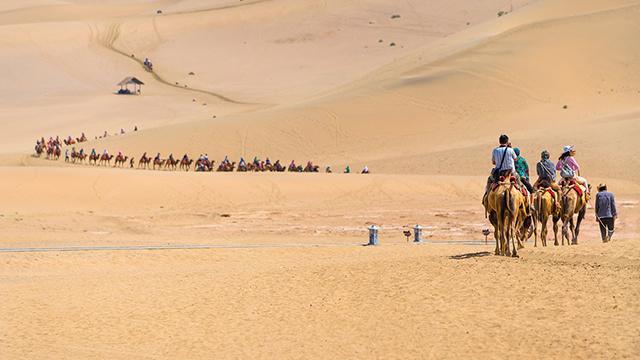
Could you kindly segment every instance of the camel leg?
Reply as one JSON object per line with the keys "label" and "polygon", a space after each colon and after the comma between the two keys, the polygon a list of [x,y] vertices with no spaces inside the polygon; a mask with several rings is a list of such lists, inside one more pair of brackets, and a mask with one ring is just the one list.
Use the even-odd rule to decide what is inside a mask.
{"label": "camel leg", "polygon": [[547,235],[547,227],[548,217],[544,215],[542,215],[541,228],[541,242],[543,247],[546,247],[547,245],[546,237]]}
{"label": "camel leg", "polygon": [[558,224],[558,220],[555,216],[552,220],[553,221],[554,239],[554,246],[558,246],[559,245],[558,238],[558,232],[559,228]]}
{"label": "camel leg", "polygon": [[569,221],[570,234],[571,235],[567,237],[567,245],[571,245],[575,236],[575,225],[573,216],[572,215]]}
{"label": "camel leg", "polygon": [[561,238],[562,236],[562,246],[566,245],[565,244],[565,239],[569,240],[568,239],[568,224],[569,226],[568,220],[563,220],[562,228],[561,232],[562,230]]}
{"label": "camel leg", "polygon": [[[538,237],[538,228],[537,230],[538,224],[538,220],[537,216],[534,215],[533,219],[533,223],[534,241],[534,247],[537,247]],[[541,240],[542,242],[542,239]]]}
{"label": "camel leg", "polygon": [[513,257],[518,257],[516,244],[520,245],[520,236],[519,225],[517,221],[513,221],[511,222],[510,231],[511,235],[510,237],[511,241],[507,243],[508,248],[510,247],[513,249],[511,253],[512,258]]}
{"label": "camel leg", "polygon": [[505,252],[504,255],[508,257],[509,256],[511,256],[510,245],[510,240],[512,236],[511,230],[509,225],[505,225],[507,226],[504,226],[504,232],[505,232],[504,236],[504,240],[503,244]]}
{"label": "camel leg", "polygon": [[573,241],[572,245],[577,245],[578,243],[578,237],[580,229],[581,222],[582,222],[585,216],[586,212],[586,206],[582,208],[578,214],[575,230]]}

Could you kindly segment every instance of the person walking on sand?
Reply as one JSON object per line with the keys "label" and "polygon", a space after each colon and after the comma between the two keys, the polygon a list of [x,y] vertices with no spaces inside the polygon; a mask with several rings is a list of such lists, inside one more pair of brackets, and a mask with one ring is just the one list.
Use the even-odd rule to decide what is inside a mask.
{"label": "person walking on sand", "polygon": [[596,220],[598,221],[600,229],[602,241],[605,243],[610,241],[614,232],[615,221],[617,217],[617,212],[615,204],[615,198],[613,194],[607,190],[607,185],[603,183],[598,186],[598,192],[596,196],[595,206]]}

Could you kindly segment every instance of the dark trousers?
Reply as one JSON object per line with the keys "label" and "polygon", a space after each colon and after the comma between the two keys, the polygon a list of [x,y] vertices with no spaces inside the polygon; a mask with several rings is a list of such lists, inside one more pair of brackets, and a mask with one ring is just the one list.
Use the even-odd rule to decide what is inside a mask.
{"label": "dark trousers", "polygon": [[599,224],[602,240],[604,242],[606,242],[610,240],[614,232],[614,218],[609,217],[607,218],[599,218]]}
{"label": "dark trousers", "polygon": [[525,177],[521,177],[520,179],[522,183],[526,188],[528,190],[530,194],[533,194],[534,190],[533,186],[530,184],[529,180],[524,178]]}

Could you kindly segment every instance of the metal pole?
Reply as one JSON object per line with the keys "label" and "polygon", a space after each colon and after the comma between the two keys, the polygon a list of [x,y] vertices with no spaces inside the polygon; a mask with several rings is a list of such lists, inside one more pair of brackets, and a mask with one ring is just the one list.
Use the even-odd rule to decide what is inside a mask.
{"label": "metal pole", "polygon": [[369,241],[368,245],[370,246],[374,246],[379,245],[378,234],[379,227],[375,225],[372,225],[368,228],[369,232]]}
{"label": "metal pole", "polygon": [[422,243],[421,234],[422,236],[422,231],[423,227],[419,224],[414,227],[414,243]]}

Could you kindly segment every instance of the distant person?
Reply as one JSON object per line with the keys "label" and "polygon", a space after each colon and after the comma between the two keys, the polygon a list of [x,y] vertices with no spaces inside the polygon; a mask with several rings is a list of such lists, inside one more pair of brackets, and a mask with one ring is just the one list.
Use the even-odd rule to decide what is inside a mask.
{"label": "distant person", "polygon": [[530,183],[530,179],[529,168],[527,160],[521,154],[520,149],[516,147],[513,149],[517,157],[515,161],[515,170],[521,181],[531,195],[533,192],[533,187]]}
{"label": "distant person", "polygon": [[134,127],[134,132],[138,131],[138,129],[137,125],[135,126]]}
{"label": "distant person", "polygon": [[617,218],[617,212],[615,202],[615,198],[613,194],[607,190],[607,185],[603,183],[598,186],[598,191],[595,202],[595,208],[596,218],[599,224],[602,241],[606,243],[610,241],[614,232],[615,221]]}
{"label": "distant person", "polygon": [[368,168],[366,165],[361,172],[361,174],[368,174],[370,173]]}
{"label": "distant person", "polygon": [[69,149],[66,149],[65,152],[65,162],[69,162]]}
{"label": "distant person", "polygon": [[349,165],[347,165],[344,171],[345,174],[347,174],[351,173],[351,170]]}

